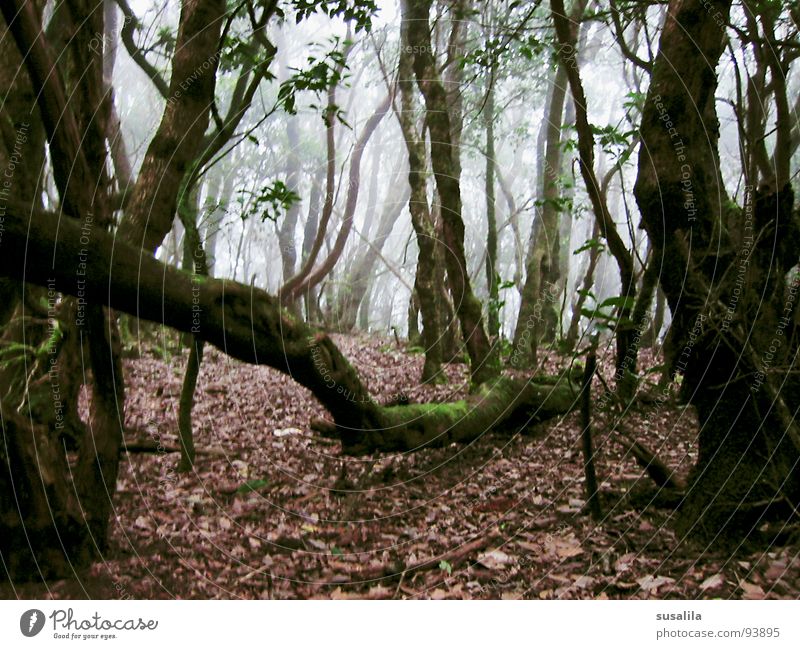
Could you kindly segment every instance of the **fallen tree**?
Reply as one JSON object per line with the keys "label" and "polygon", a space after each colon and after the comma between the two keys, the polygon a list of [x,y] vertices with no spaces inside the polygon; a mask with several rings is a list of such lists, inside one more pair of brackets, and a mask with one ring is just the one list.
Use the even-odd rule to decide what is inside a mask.
{"label": "fallen tree", "polygon": [[[305,324],[280,306],[278,298],[251,286],[189,274],[165,265],[102,230],[88,228],[77,219],[65,219],[9,202],[0,249],[0,274],[43,286],[50,286],[85,303],[100,304],[186,332],[245,362],[266,365],[282,371],[310,390],[330,413],[345,454],[362,454],[374,451],[406,451],[474,440],[487,430],[513,421],[522,425],[569,411],[577,402],[578,386],[565,376],[528,380],[500,377],[485,384],[466,400],[447,404],[378,405],[359,376],[328,335]],[[53,260],[50,265],[39,260]]]}
{"label": "fallen tree", "polygon": [[[334,422],[327,425],[341,440],[343,453],[360,454],[376,451],[404,451],[474,440],[492,428],[512,422],[521,425],[571,410],[578,390],[566,377],[548,377],[534,382],[502,377],[484,385],[467,400],[453,404],[378,405],[330,337],[290,315],[273,296],[251,286],[189,274],[167,266],[99,228],[92,228],[92,219],[64,219],[9,200],[0,228],[0,275],[75,296],[77,320],[91,317],[89,305],[104,305],[187,332],[238,359],[279,369],[310,390],[330,413]],[[52,431],[24,420],[0,406],[0,422],[5,443],[0,448],[0,557],[6,575],[13,580],[63,578],[103,553],[104,521],[88,516],[75,494],[65,456]],[[108,513],[115,489],[114,481],[107,481],[91,497],[104,500],[107,506],[97,509]],[[87,455],[82,465],[103,467],[102,458],[117,456],[118,446]]]}

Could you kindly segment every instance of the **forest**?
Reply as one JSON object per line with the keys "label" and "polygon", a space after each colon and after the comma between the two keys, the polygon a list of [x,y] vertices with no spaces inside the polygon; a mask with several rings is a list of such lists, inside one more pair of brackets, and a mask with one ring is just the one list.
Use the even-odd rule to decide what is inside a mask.
{"label": "forest", "polygon": [[800,210],[794,200],[800,166],[800,4],[778,0],[128,0],[2,0],[0,50],[0,596],[9,598],[196,599],[796,599],[800,593],[800,297]]}

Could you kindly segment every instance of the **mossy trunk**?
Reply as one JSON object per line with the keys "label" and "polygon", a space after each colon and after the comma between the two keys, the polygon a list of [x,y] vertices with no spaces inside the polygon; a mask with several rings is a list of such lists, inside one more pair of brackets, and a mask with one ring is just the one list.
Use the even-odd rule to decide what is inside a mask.
{"label": "mossy trunk", "polygon": [[[657,260],[662,260],[660,281],[672,312],[666,360],[674,373],[683,375],[682,394],[697,410],[699,423],[698,456],[677,522],[681,535],[692,535],[704,542],[740,544],[760,537],[768,521],[777,519],[776,532],[797,515],[796,503],[800,501],[800,432],[793,416],[800,405],[796,365],[798,346],[797,307],[800,276],[787,273],[796,265],[800,229],[790,186],[760,192],[748,187],[743,209],[731,208],[720,179],[715,91],[718,85],[715,67],[724,49],[723,29],[731,7],[731,0],[674,0],[670,3],[642,119],[642,143],[635,194]],[[674,130],[679,129],[680,141],[675,143]]]}
{"label": "mossy trunk", "polygon": [[547,377],[533,381],[502,376],[483,384],[466,399],[457,402],[416,404],[380,407],[375,414],[380,427],[363,431],[360,440],[344,448],[345,453],[357,455],[374,452],[411,452],[426,448],[444,447],[456,443],[462,444],[472,442],[495,429],[514,427],[522,429],[534,423],[567,413],[577,406],[580,385],[566,376],[560,377]]}
{"label": "mossy trunk", "polygon": [[[46,283],[51,277],[60,291],[67,293],[78,292],[77,272],[80,265],[85,284],[80,285],[88,300],[159,322],[217,346],[228,355],[246,362],[268,365],[283,372],[310,390],[330,413],[345,453],[406,448],[470,439],[513,418],[523,423],[570,410],[578,391],[567,379],[526,381],[503,378],[489,384],[464,404],[447,411],[448,405],[382,407],[374,401],[354,369],[326,334],[314,329],[282,309],[277,298],[251,286],[195,276],[166,266],[102,231],[94,234],[92,253],[84,262],[79,257],[81,231],[78,224],[66,219],[60,222],[56,246],[56,219],[24,207],[10,208],[0,255],[0,275],[25,278],[32,283]],[[51,258],[54,254],[54,265],[32,263],[32,259]]]}
{"label": "mossy trunk", "polygon": [[469,355],[472,381],[477,385],[497,375],[499,371],[495,351],[490,342],[484,326],[481,303],[473,292],[467,269],[464,242],[465,235],[461,201],[460,170],[457,145],[458,140],[451,121],[447,95],[433,53],[430,35],[429,17],[431,0],[403,0],[403,21],[407,23],[408,42],[411,46],[414,75],[425,102],[427,127],[430,135],[432,167],[441,208],[443,242],[449,252],[445,256],[448,284],[460,325],[466,349]]}

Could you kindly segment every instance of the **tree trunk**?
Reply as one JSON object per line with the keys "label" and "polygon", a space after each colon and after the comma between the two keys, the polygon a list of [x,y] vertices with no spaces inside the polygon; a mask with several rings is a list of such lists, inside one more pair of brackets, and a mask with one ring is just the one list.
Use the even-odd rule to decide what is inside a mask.
{"label": "tree trunk", "polygon": [[390,92],[378,106],[373,114],[366,122],[353,150],[350,162],[348,185],[348,190],[341,227],[330,252],[322,263],[298,282],[291,280],[292,288],[287,290],[288,281],[280,293],[285,304],[290,304],[302,295],[319,284],[333,269],[340,257],[351,231],[358,199],[360,186],[360,171],[362,155],[372,135],[385,115],[389,111],[394,94]]}
{"label": "tree trunk", "polygon": [[634,327],[629,319],[636,290],[632,255],[621,238],[608,208],[606,197],[596,176],[594,168],[594,137],[588,118],[587,104],[576,56],[575,47],[577,40],[573,26],[565,14],[563,0],[551,0],[552,16],[559,43],[559,57],[566,72],[575,106],[575,123],[578,136],[579,159],[581,172],[601,234],[607,241],[609,250],[617,263],[620,275],[622,303],[616,310],[617,315],[615,336],[617,345],[616,364],[616,379],[624,385],[630,376],[636,374],[637,348],[633,343]]}
{"label": "tree trunk", "polygon": [[532,367],[536,365],[539,341],[554,340],[556,314],[552,280],[558,277],[558,262],[554,255],[559,249],[558,218],[560,209],[562,154],[561,131],[567,84],[567,73],[564,65],[560,64],[557,69],[549,99],[547,117],[542,127],[545,132],[545,153],[541,177],[541,208],[532,228],[527,261],[526,278],[519,310],[511,359],[515,367]]}
{"label": "tree trunk", "polygon": [[500,330],[499,309],[499,270],[497,266],[498,242],[495,191],[495,180],[494,173],[496,162],[494,126],[495,112],[495,96],[494,85],[497,72],[497,64],[493,58],[487,72],[487,96],[483,112],[486,135],[485,169],[485,181],[487,224],[487,240],[486,275],[489,299],[487,324],[489,336],[494,339],[499,335]]}
{"label": "tree trunk", "polygon": [[347,281],[339,289],[332,313],[332,320],[335,329],[341,332],[350,332],[355,327],[359,306],[364,298],[368,288],[370,279],[385,243],[389,236],[400,214],[408,199],[408,187],[402,187],[406,194],[401,197],[388,196],[380,219],[372,219],[369,215],[367,221],[378,220],[378,226],[375,240],[371,242],[367,240],[360,248],[361,254],[357,254]]}
{"label": "tree trunk", "polygon": [[408,23],[408,39],[412,49],[414,74],[425,101],[427,124],[430,135],[432,165],[440,202],[444,244],[447,248],[445,259],[448,282],[470,360],[471,377],[474,384],[479,384],[497,375],[499,370],[492,347],[484,328],[481,303],[473,293],[468,274],[464,246],[464,233],[457,156],[453,143],[447,97],[432,52],[429,22],[431,0],[403,0],[403,21]]}
{"label": "tree trunk", "polygon": [[425,143],[416,127],[412,60],[409,37],[409,25],[404,21],[401,25],[401,44],[398,85],[401,95],[401,106],[398,116],[408,155],[409,165],[409,183],[411,190],[409,201],[409,210],[416,237],[418,251],[414,290],[410,298],[409,313],[409,342],[418,330],[417,313],[421,315],[423,331],[422,342],[426,353],[421,378],[422,383],[439,380],[443,358],[441,320],[436,281],[436,251],[437,245],[434,219],[429,206],[427,191],[427,160]]}
{"label": "tree trunk", "polygon": [[0,557],[3,569],[0,575],[13,582],[35,579],[50,580],[73,574],[75,567],[86,564],[92,556],[79,506],[68,478],[70,472],[62,446],[46,427],[34,424],[5,408],[0,401],[1,415],[0,422],[5,443],[0,446],[0,512]]}
{"label": "tree trunk", "polygon": [[800,436],[791,415],[800,405],[794,358],[797,352],[796,312],[798,277],[795,273],[787,285],[785,274],[797,262],[798,220],[792,213],[793,195],[789,186],[760,193],[748,187],[744,210],[731,210],[720,180],[718,145],[719,128],[715,112],[716,66],[724,47],[723,36],[731,5],[730,0],[671,0],[642,117],[642,141],[635,195],[657,259],[664,259],[660,281],[672,312],[668,361],[673,371],[683,374],[682,394],[696,407],[700,426],[698,462],[693,469],[678,521],[679,531],[709,542],[757,540],[769,519],[796,516],[796,504],[800,498]]}
{"label": "tree trunk", "polygon": [[[600,255],[600,247],[596,246],[592,246],[589,250],[589,260],[580,289],[578,291],[572,306],[572,314],[568,330],[565,338],[564,345],[565,349],[570,352],[574,350],[578,339],[580,321],[582,316],[582,311],[586,301],[589,292],[594,284],[594,277]],[[599,235],[599,227],[596,221],[593,227],[592,238],[596,241]]]}
{"label": "tree trunk", "polygon": [[198,156],[209,121],[210,106],[214,99],[218,61],[218,51],[225,7],[223,0],[190,0],[182,4],[180,20],[167,102],[161,122],[149,146],[140,170],[131,198],[119,227],[119,235],[125,241],[153,254],[171,228],[176,211],[178,191],[190,166]]}
{"label": "tree trunk", "polygon": [[[292,204],[287,211],[281,224],[278,235],[283,271],[283,281],[285,282],[295,275],[297,257],[295,235],[300,208],[300,201]],[[286,174],[286,185],[288,190],[298,194],[300,175],[300,161],[298,155],[300,141],[296,116],[290,114],[287,125],[287,142],[288,148]]]}
{"label": "tree trunk", "polygon": [[[523,424],[533,416],[544,418],[571,409],[580,388],[565,377],[532,381],[501,378],[482,390],[486,411],[479,395],[465,405],[383,407],[377,404],[330,338],[284,311],[276,298],[251,286],[207,278],[202,280],[167,266],[102,232],[94,233],[92,254],[85,262],[79,259],[81,231],[78,224],[62,220],[57,234],[53,217],[15,204],[9,211],[0,256],[0,275],[15,277],[45,285],[53,277],[57,288],[66,293],[78,292],[78,269],[86,283],[80,286],[89,300],[188,332],[243,361],[268,365],[285,373],[310,390],[331,413],[345,453],[358,454],[379,450],[408,450],[469,439],[518,416]],[[53,258],[53,267],[30,260]]]}
{"label": "tree trunk", "polygon": [[[192,416],[196,388],[203,355],[203,341],[190,334],[187,343],[189,353],[179,400],[178,429],[181,446],[181,457],[178,467],[179,472],[188,472],[193,468],[195,457],[195,449]],[[202,243],[197,224],[199,188],[191,189],[184,187],[179,198],[178,208],[179,218],[185,229],[183,270],[192,274],[193,283],[209,275],[207,258]]]}

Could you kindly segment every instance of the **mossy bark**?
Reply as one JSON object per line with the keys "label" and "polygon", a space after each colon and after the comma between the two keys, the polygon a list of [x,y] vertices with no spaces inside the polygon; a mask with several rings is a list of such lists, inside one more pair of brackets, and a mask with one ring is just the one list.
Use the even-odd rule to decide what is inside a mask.
{"label": "mossy bark", "polygon": [[[800,229],[790,186],[747,191],[744,210],[730,208],[721,180],[718,149],[719,125],[715,111],[717,79],[715,68],[724,48],[723,30],[731,5],[730,0],[671,1],[642,117],[642,141],[635,195],[657,259],[664,259],[659,279],[672,311],[667,361],[673,372],[683,375],[682,394],[697,410],[700,425],[697,463],[693,469],[678,519],[678,531],[707,542],[740,544],[749,539],[758,539],[765,523],[777,517],[779,530],[797,513],[796,504],[800,499],[800,434],[792,416],[800,405],[795,361],[798,349],[797,306],[798,277],[795,273],[787,283],[787,273],[796,264]],[[672,134],[679,129],[680,143]],[[699,58],[708,64],[694,65]]]}
{"label": "mossy bark", "polygon": [[462,212],[460,180],[460,167],[457,148],[458,142],[451,120],[447,94],[444,88],[433,53],[430,35],[429,15],[431,6],[430,0],[403,0],[403,21],[408,23],[407,31],[413,57],[412,65],[417,84],[425,101],[427,127],[430,135],[432,168],[441,205],[442,233],[448,252],[445,256],[448,283],[470,361],[472,381],[477,385],[498,375],[499,370],[496,355],[485,330],[481,303],[473,292],[467,269],[464,242],[465,233]]}
{"label": "mossy bark", "polygon": [[[79,258],[81,229],[77,223],[62,220],[56,237],[54,218],[25,208],[10,209],[0,256],[0,274],[42,283],[53,277],[59,290],[68,293],[76,292],[79,264],[85,283],[81,285],[89,300],[168,325],[214,345],[234,358],[279,369],[309,389],[330,412],[345,453],[364,453],[372,450],[411,449],[424,445],[466,441],[513,418],[523,423],[570,410],[578,390],[565,378],[550,381],[540,378],[532,382],[502,378],[485,385],[462,406],[406,406],[384,407],[376,403],[354,369],[327,335],[310,327],[281,308],[278,299],[254,287],[210,278],[199,281],[189,274],[166,266],[133,248],[115,241],[108,232],[95,233],[91,255],[85,261]],[[54,267],[32,264],[31,259],[54,258]]]}

